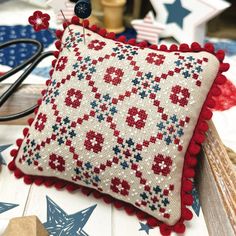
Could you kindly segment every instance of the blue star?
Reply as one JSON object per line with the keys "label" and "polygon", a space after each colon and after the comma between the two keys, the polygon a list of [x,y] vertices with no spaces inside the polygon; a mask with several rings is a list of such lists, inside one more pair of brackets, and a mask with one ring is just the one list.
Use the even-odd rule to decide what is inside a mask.
{"label": "blue star", "polygon": [[166,7],[168,12],[168,16],[167,23],[175,23],[181,27],[182,29],[183,27],[183,21],[185,17],[191,13],[192,12],[183,7],[180,0],[175,0],[175,2],[171,4],[165,4]]}
{"label": "blue star", "polygon": [[141,229],[140,227],[139,231],[145,231],[149,236],[149,230],[154,229],[147,224],[143,224],[145,223],[140,222]]}
{"label": "blue star", "polygon": [[0,214],[9,210],[18,206],[17,204],[6,203],[0,202]]}
{"label": "blue star", "polygon": [[69,215],[64,211],[54,202],[47,196],[46,198],[47,200],[47,222],[43,224],[48,231],[50,235],[51,236],[59,236],[57,235],[64,236],[88,236],[88,235],[83,229],[89,218],[96,207],[97,205],[92,206],[76,213]]}
{"label": "blue star", "polygon": [[6,145],[0,146],[0,161],[0,165],[6,165],[5,159],[4,161],[2,154],[1,153],[2,152],[11,146],[11,143],[10,145]]}

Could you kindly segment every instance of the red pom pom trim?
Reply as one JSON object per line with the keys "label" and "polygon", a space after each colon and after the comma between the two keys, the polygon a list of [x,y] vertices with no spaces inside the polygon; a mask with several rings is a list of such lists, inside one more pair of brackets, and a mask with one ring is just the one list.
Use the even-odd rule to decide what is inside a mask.
{"label": "red pom pom trim", "polygon": [[[206,51],[216,56],[220,62],[220,66],[218,74],[210,90],[200,113],[198,121],[188,148],[186,152],[184,166],[182,176],[181,197],[181,216],[178,222],[173,227],[160,222],[155,218],[127,203],[112,198],[111,196],[105,195],[95,190],[80,186],[66,181],[51,177],[30,176],[23,173],[15,166],[15,159],[22,143],[21,139],[17,140],[18,150],[14,149],[10,152],[13,157],[13,161],[8,164],[8,168],[12,171],[14,171],[14,175],[18,178],[24,177],[24,181],[28,184],[36,183],[34,184],[39,185],[43,184],[47,187],[53,186],[59,189],[66,187],[65,188],[70,192],[80,189],[86,195],[93,193],[94,198],[102,198],[107,203],[113,203],[116,208],[124,208],[128,214],[135,214],[139,219],[144,220],[146,219],[148,224],[153,227],[160,225],[160,232],[164,235],[170,235],[172,231],[179,233],[183,233],[185,230],[184,221],[192,218],[192,213],[186,206],[191,205],[193,200],[191,195],[189,194],[192,190],[193,184],[189,178],[193,178],[195,174],[193,167],[197,165],[197,160],[196,156],[200,150],[200,144],[204,141],[204,137],[203,133],[208,130],[208,125],[206,121],[210,119],[213,113],[208,109],[214,107],[215,103],[213,97],[219,96],[220,92],[218,85],[224,84],[227,78],[221,73],[229,70],[229,64],[223,62],[225,55],[224,51],[220,50],[214,53],[214,48],[212,44],[207,43],[203,49],[198,43],[192,43],[190,47],[186,44],[181,44],[179,49],[177,45],[170,45],[169,51],[166,45],[161,45],[159,49],[157,45],[152,45],[148,46],[146,42],[136,43],[135,39],[128,40],[123,36],[116,39],[114,33],[107,33],[104,29],[100,29],[96,26],[91,26],[91,30],[98,33],[106,38],[115,40],[135,46],[144,47],[148,47],[153,50],[168,51],[172,52],[176,51],[185,52],[191,51],[193,52]],[[60,41],[65,31],[57,30],[56,35],[59,40],[55,42],[55,46],[60,51],[55,51],[54,55],[56,59],[58,58],[60,53],[62,44]],[[74,16],[71,21],[74,24],[83,25],[89,29],[89,21],[85,20],[81,23],[78,17]],[[51,78],[57,61],[55,59],[52,63],[53,68],[50,72]],[[28,136],[29,128],[24,128],[23,133],[24,137]],[[64,28],[68,28],[68,21],[63,23]],[[45,85],[49,86],[51,84],[51,80],[47,80]],[[40,98],[37,104],[40,106],[42,101]],[[42,91],[43,97],[46,93],[46,89]],[[33,119],[30,119],[30,123],[32,123]]]}

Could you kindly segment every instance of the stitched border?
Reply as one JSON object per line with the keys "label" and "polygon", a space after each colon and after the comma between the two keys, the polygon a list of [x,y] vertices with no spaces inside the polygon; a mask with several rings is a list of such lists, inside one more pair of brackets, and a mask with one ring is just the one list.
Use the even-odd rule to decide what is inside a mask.
{"label": "stitched border", "polygon": [[[47,188],[53,186],[58,189],[66,188],[70,192],[80,189],[86,196],[93,192],[94,198],[102,198],[104,202],[108,204],[113,203],[116,208],[124,208],[124,209],[128,215],[136,215],[141,220],[146,220],[148,225],[152,227],[160,226],[161,235],[170,235],[172,231],[179,233],[184,233],[185,229],[184,221],[192,219],[193,215],[191,211],[186,207],[192,205],[193,199],[191,193],[193,186],[192,179],[195,175],[195,171],[194,169],[197,163],[197,155],[200,151],[200,146],[204,141],[205,137],[205,133],[208,129],[208,125],[206,121],[211,119],[212,115],[211,109],[215,107],[214,97],[218,97],[221,93],[219,86],[225,83],[226,78],[222,73],[229,69],[229,64],[224,62],[225,52],[222,50],[215,52],[214,46],[210,43],[206,43],[204,47],[195,42],[190,45],[182,44],[179,46],[172,44],[168,49],[166,45],[153,45],[149,46],[147,42],[136,43],[136,39],[131,39],[127,41],[125,36],[121,36],[117,39],[114,33],[107,33],[106,29],[99,28],[95,25],[89,26],[89,21],[84,19],[84,26],[88,29],[106,38],[139,47],[144,48],[148,47],[151,49],[166,52],[195,52],[206,51],[216,56],[220,63],[219,70],[210,90],[203,105],[191,139],[184,158],[181,189],[181,216],[178,222],[174,225],[170,226],[143,212],[130,204],[114,198],[106,194],[101,193],[96,190],[53,177],[45,177],[26,175],[21,170],[16,167],[15,162],[18,152],[24,139],[17,139],[16,143],[18,148],[11,150],[11,155],[14,159],[9,163],[8,168],[13,171],[16,178],[24,178],[24,182],[27,184],[35,183],[36,185],[40,185],[44,184]],[[55,59],[52,62],[52,68],[50,71],[50,77],[52,77],[57,60],[61,51],[61,39],[65,30],[69,24],[82,25],[78,17],[73,16],[70,23],[64,21],[63,26],[64,30],[57,30],[56,35],[58,39],[55,43],[55,47],[59,50],[54,52]],[[28,134],[29,128],[24,128],[23,133],[24,137]],[[28,121],[29,127],[35,119],[31,117]],[[46,81],[46,85],[49,86],[52,80],[50,79]],[[38,99],[38,105],[40,106],[42,102],[42,99]],[[40,93],[44,96],[47,90],[44,90]],[[36,116],[38,111],[37,107],[34,112]]]}

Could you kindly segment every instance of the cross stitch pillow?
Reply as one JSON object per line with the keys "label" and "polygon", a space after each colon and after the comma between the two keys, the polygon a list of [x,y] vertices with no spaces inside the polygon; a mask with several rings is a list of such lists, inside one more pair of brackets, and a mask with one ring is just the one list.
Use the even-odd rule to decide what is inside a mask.
{"label": "cross stitch pillow", "polygon": [[153,226],[160,225],[162,234],[166,234],[173,230],[180,233],[185,229],[183,222],[192,218],[192,213],[186,206],[191,205],[193,200],[191,195],[192,183],[191,179],[195,175],[196,155],[200,150],[199,144],[204,141],[204,133],[208,127],[205,120],[209,120],[212,114],[209,108],[214,107],[213,96],[218,96],[220,92],[218,85],[224,83],[225,77],[220,73],[228,69],[228,64],[222,62],[224,55],[222,51],[215,53],[213,46],[209,44],[203,49],[196,43],[192,44],[191,48],[184,44],[179,47],[172,45],[169,50],[165,46],[161,46],[158,51],[157,46],[148,47],[145,43],[137,44],[132,40],[126,42],[122,36],[119,40],[113,40],[114,35],[94,26],[86,30],[86,43],[84,44],[82,27],[78,25],[78,18],[74,17],[69,31],[65,24],[65,32],[56,31],[60,40],[55,43],[59,51],[54,53],[57,59],[52,62],[54,68],[51,72],[51,78],[47,83],[47,89],[42,92],[43,98],[39,102],[39,108],[35,112],[35,119],[29,119],[30,128],[24,130],[24,139],[17,140],[18,150],[12,150],[11,154],[14,158],[9,167],[18,178],[23,177],[26,183],[30,184],[34,182],[39,185],[43,183],[47,186],[55,185],[58,189],[64,187],[71,191],[81,187],[85,193],[93,191],[95,197],[103,197],[106,202],[113,202],[116,207],[124,207],[128,214],[135,214],[142,219],[147,219],[149,225]]}

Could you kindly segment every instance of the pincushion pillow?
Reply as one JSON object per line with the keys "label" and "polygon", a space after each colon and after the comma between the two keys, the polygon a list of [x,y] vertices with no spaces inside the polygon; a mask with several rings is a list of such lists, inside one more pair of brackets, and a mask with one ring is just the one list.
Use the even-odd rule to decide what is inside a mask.
{"label": "pincushion pillow", "polygon": [[71,191],[81,187],[84,192],[93,192],[96,197],[103,197],[106,202],[113,202],[116,207],[124,207],[128,214],[135,213],[139,218],[146,219],[151,226],[160,225],[162,234],[167,234],[172,230],[181,233],[185,228],[183,222],[191,219],[193,213],[185,206],[192,205],[191,191],[196,155],[200,150],[199,144],[204,141],[204,133],[208,127],[205,120],[211,119],[212,112],[208,109],[214,107],[213,96],[218,96],[220,92],[218,85],[224,83],[225,77],[220,73],[228,69],[228,64],[222,62],[224,57],[223,52],[214,53],[213,47],[209,43],[204,49],[195,43],[190,47],[184,44],[179,47],[172,45],[169,50],[164,46],[148,46],[144,43],[136,44],[134,40],[125,42],[124,36],[114,41],[114,35],[94,26],[86,30],[86,44],[83,40],[83,30],[79,23],[78,18],[74,17],[69,28],[65,26],[65,32],[56,31],[60,40],[55,43],[59,51],[55,53],[51,75],[51,79],[47,81],[47,89],[42,91],[43,97],[39,102],[39,108],[35,112],[35,118],[29,120],[30,128],[24,130],[24,139],[17,140],[18,150],[14,149],[11,154],[15,159],[8,165],[18,178],[23,177],[26,183],[44,184],[48,186],[54,185],[58,188],[65,187]]}

